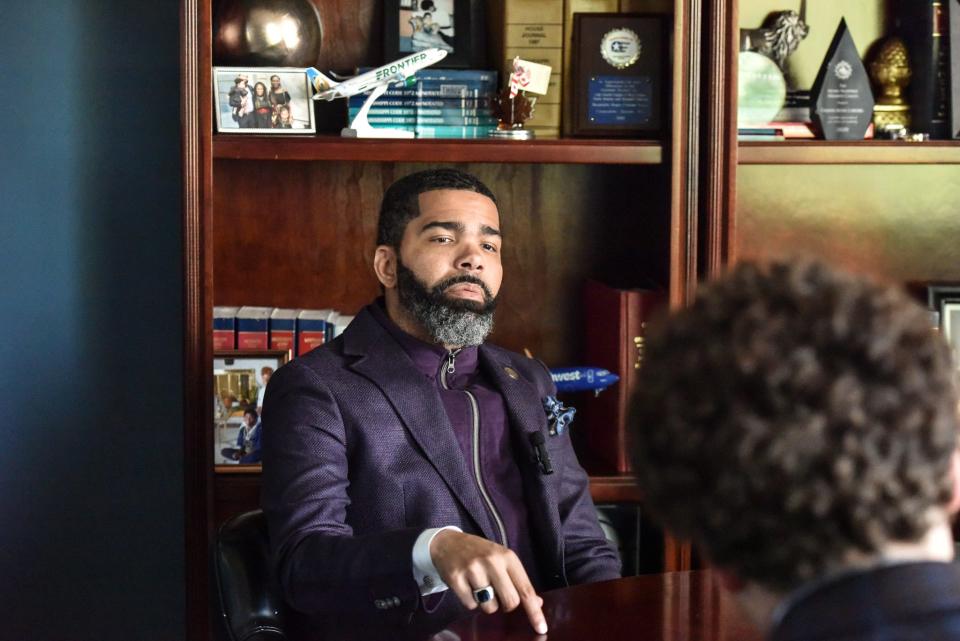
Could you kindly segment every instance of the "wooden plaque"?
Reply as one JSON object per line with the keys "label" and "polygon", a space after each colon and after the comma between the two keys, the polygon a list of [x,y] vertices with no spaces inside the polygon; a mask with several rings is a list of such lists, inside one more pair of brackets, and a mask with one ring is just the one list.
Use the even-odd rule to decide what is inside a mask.
{"label": "wooden plaque", "polygon": [[666,130],[667,113],[669,44],[669,19],[661,15],[603,13],[574,14],[573,63],[573,115],[572,132],[573,136],[661,138]]}

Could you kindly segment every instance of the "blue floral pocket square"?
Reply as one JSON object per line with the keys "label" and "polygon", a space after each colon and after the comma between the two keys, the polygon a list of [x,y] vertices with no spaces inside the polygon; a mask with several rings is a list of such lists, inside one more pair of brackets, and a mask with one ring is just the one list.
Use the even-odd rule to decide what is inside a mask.
{"label": "blue floral pocket square", "polygon": [[570,407],[565,407],[555,396],[548,396],[543,399],[543,405],[547,416],[549,432],[550,436],[556,436],[564,433],[572,423],[577,409]]}

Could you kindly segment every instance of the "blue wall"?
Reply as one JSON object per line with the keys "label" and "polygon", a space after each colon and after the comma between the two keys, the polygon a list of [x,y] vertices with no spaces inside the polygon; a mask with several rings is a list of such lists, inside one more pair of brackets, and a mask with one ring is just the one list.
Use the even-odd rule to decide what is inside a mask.
{"label": "blue wall", "polygon": [[0,639],[175,639],[184,638],[182,391],[182,267],[179,135],[179,5],[176,1],[126,2],[48,0],[5,4],[0,27],[0,85],[3,97],[0,121],[0,302],[0,417]]}

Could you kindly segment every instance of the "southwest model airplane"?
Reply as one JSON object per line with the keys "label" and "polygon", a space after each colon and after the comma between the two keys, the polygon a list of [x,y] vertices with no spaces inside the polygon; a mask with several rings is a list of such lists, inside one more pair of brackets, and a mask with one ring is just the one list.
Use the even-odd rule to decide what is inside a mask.
{"label": "southwest model airplane", "polygon": [[373,103],[392,85],[410,81],[416,72],[441,60],[447,55],[447,51],[437,48],[425,49],[367,72],[339,81],[332,80],[313,67],[307,69],[308,78],[317,92],[312,99],[330,101],[362,93],[371,92],[361,109],[348,128],[342,130],[341,135],[345,137],[413,138],[414,132],[391,129],[373,128],[368,122],[367,115]]}

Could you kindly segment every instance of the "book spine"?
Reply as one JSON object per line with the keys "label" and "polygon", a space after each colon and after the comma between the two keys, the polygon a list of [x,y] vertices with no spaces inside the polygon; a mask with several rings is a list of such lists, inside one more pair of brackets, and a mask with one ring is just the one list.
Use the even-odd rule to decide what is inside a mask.
{"label": "book spine", "polygon": [[498,72],[491,70],[457,70],[435,69],[427,68],[416,73],[415,76],[418,82],[445,81],[470,82],[481,84],[486,84],[496,86],[498,79]]}
{"label": "book spine", "polygon": [[234,317],[214,317],[213,322],[213,350],[218,351],[236,349],[236,322]]}
{"label": "book spine", "polygon": [[[372,125],[381,124],[400,125],[398,124],[421,125],[438,125],[461,126],[473,125],[474,126],[497,126],[497,120],[491,117],[466,117],[454,118],[432,117],[404,116],[378,116],[370,115],[367,120]],[[350,115],[352,120],[354,115]]]}
{"label": "book spine", "polygon": [[638,372],[642,353],[646,322],[651,313],[666,303],[666,295],[657,291],[617,289],[589,280],[584,295],[585,309],[591,326],[586,334],[585,346],[588,365],[606,368],[621,378],[617,384],[584,402],[584,418],[589,422],[585,429],[589,458],[601,464],[605,470],[625,475],[632,471],[627,440],[627,418],[630,399],[638,386]]}
{"label": "book spine", "polygon": [[268,347],[268,330],[266,318],[239,318],[237,322],[237,348],[241,350],[266,350]]}
{"label": "book spine", "polygon": [[492,124],[485,126],[464,126],[460,127],[454,126],[419,126],[414,129],[418,137],[425,138],[452,139],[487,138],[492,130],[496,129],[496,125]]}
{"label": "book spine", "polygon": [[320,320],[306,320],[298,319],[297,324],[297,355],[301,356],[324,344],[326,337],[326,321]]}
{"label": "book spine", "polygon": [[913,74],[907,90],[910,97],[911,117],[911,130],[929,134],[932,139],[950,138],[950,109],[949,100],[950,70],[947,16],[944,0],[901,0],[899,18],[910,57]]}
{"label": "book spine", "polygon": [[512,71],[512,62],[515,57],[551,67],[551,76],[546,95],[536,95],[537,101],[530,124],[535,121],[541,127],[559,127],[563,76],[563,0],[504,0],[500,43],[501,72],[507,79]]}
{"label": "book spine", "polygon": [[[417,117],[430,117],[455,118],[470,117],[477,118],[486,117],[493,118],[492,110],[483,108],[463,109],[402,107],[389,107],[376,105],[367,112],[371,116],[394,116]],[[349,112],[351,116],[358,114],[361,108],[350,107]]]}
{"label": "book spine", "polygon": [[295,347],[295,334],[293,330],[282,330],[284,331],[271,332],[269,348],[272,350],[282,350],[291,352]]}
{"label": "book spine", "polygon": [[[437,88],[414,88],[387,92],[373,104],[380,104],[385,100],[412,102],[422,102],[437,101],[450,102],[455,104],[460,101],[475,101],[488,104],[492,95],[497,91],[494,87],[471,87],[464,85],[445,85]],[[366,99],[367,95],[355,95],[347,99],[349,105],[362,106]]]}
{"label": "book spine", "polygon": [[[395,107],[401,107],[456,110],[463,109],[490,109],[490,100],[485,97],[448,97],[426,98],[411,96],[397,96],[399,97],[377,99],[372,108]],[[364,100],[352,100],[348,103],[350,107],[361,108]]]}
{"label": "book spine", "polygon": [[270,319],[269,344],[270,350],[283,350],[292,352],[295,347],[295,319]]}

